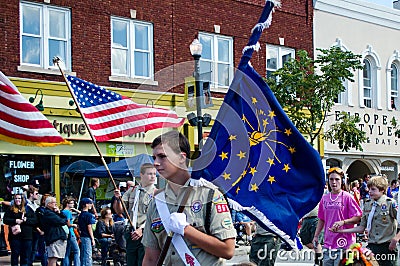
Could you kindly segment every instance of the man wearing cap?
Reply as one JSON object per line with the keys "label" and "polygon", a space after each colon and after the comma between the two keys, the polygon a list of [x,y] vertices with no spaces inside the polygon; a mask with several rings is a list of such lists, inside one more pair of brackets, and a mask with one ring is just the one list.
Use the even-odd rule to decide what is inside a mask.
{"label": "man wearing cap", "polygon": [[[156,189],[154,184],[156,180],[156,170],[153,164],[149,163],[144,163],[140,169],[140,184],[132,190],[129,190],[123,194],[122,198],[129,213],[133,226],[134,227],[128,227],[125,233],[126,245],[126,252],[127,264],[128,266],[137,265],[142,265],[142,261],[144,256],[144,248],[141,242],[142,238],[143,230],[145,226],[146,215],[147,209]],[[123,211],[121,201],[114,201],[114,206],[113,206],[117,213],[122,213]],[[115,195],[118,199],[120,196],[120,191],[116,190]]]}
{"label": "man wearing cap", "polygon": [[93,233],[92,224],[96,224],[96,220],[93,214],[88,211],[93,208],[93,201],[89,198],[84,198],[80,200],[81,207],[82,205],[82,210],[78,217],[78,224],[80,232],[81,248],[81,266],[92,266],[92,248],[95,244],[95,242]]}

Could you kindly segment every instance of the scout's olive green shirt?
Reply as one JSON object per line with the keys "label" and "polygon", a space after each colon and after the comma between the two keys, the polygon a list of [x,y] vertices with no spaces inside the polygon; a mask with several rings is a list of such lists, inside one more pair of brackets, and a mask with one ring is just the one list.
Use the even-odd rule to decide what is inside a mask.
{"label": "scout's olive green shirt", "polygon": [[133,216],[133,209],[135,196],[138,189],[141,189],[139,196],[139,200],[136,229],[137,228],[144,228],[146,219],[146,213],[150,203],[153,197],[156,186],[152,185],[146,187],[142,187],[139,185],[132,190],[127,191],[122,197],[127,207],[127,210],[132,220]]}
{"label": "scout's olive green shirt", "polygon": [[[236,231],[233,226],[230,212],[225,199],[221,193],[216,189],[204,186],[193,187],[186,204],[184,211],[187,217],[187,222],[198,230],[204,233],[206,232],[205,228],[206,206],[210,192],[212,195],[210,234],[218,239],[223,240],[236,237]],[[145,247],[161,250],[167,238],[167,234],[162,223],[160,216],[157,210],[155,200],[150,203],[147,215],[146,225],[143,234],[143,238],[142,242]],[[185,242],[192,253],[201,265],[224,265],[225,260],[212,255],[201,249],[183,237]],[[165,196],[168,208],[171,213],[176,212],[181,202],[189,180],[180,191],[179,195],[175,195],[167,183],[165,190]],[[165,258],[165,265],[185,265],[172,243]]]}
{"label": "scout's olive green shirt", "polygon": [[[377,205],[373,216],[371,225],[371,229],[368,236],[368,243],[379,244],[389,242],[395,236],[397,228],[396,215],[397,215],[396,204],[394,200],[389,198],[385,195],[382,195],[377,202]],[[366,228],[367,226],[368,216],[371,211],[374,200],[370,199],[367,199],[364,204],[363,213],[360,225]]]}

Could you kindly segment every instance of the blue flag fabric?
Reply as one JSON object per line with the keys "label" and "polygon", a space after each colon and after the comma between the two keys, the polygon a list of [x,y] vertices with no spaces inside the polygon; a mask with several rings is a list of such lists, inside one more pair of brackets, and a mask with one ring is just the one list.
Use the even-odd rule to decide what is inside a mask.
{"label": "blue flag fabric", "polygon": [[[203,178],[214,183],[226,194],[232,207],[243,212],[256,221],[264,228],[276,234],[292,248],[297,248],[295,239],[299,220],[316,206],[322,197],[325,183],[324,171],[319,154],[304,138],[287,116],[270,89],[259,74],[252,68],[248,62],[251,57],[251,48],[258,39],[260,34],[252,32],[259,36],[250,40],[248,48],[244,50],[244,55],[212,128],[209,136],[203,148],[200,158],[195,161],[193,167],[192,177],[196,179]],[[273,6],[272,2],[268,1],[262,16],[267,17]]]}

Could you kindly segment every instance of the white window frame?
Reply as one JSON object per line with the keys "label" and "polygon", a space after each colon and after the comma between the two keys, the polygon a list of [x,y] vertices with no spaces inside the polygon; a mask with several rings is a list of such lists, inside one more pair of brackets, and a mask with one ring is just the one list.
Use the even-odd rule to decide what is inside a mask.
{"label": "white window frame", "polygon": [[[365,58],[363,62],[364,63],[363,76],[363,85],[362,83],[363,89],[363,101],[364,107],[369,108],[373,108],[373,81],[372,64],[370,59],[366,58]],[[370,96],[366,96],[365,90],[366,91],[367,89],[370,93]],[[365,84],[368,78],[370,85],[370,86],[365,85]],[[364,71],[365,73],[366,71],[370,71],[366,73],[369,75],[369,78],[364,75]],[[367,63],[368,63],[369,69],[370,70],[366,70]]]}
{"label": "white window frame", "polygon": [[[153,25],[152,23],[140,21],[132,19],[123,18],[115,17],[111,17],[111,75],[108,80],[116,81],[132,83],[143,83],[149,85],[158,85],[158,83],[154,81],[154,66],[153,29]],[[124,49],[128,51],[127,59],[127,73],[125,74],[118,73],[113,70],[112,55],[114,49]],[[118,47],[113,44],[113,38],[114,40],[113,31],[113,22],[121,22],[127,24],[127,47]],[[135,52],[139,52],[137,51],[148,53],[149,57],[148,68],[148,76],[142,76],[135,73]],[[136,49],[135,44],[135,26],[137,25],[144,26],[148,29],[147,33],[148,43],[148,50],[144,50]]]}
{"label": "white window frame", "polygon": [[[267,44],[266,47],[266,74],[267,78],[270,71],[272,73],[279,69],[283,67],[284,63],[283,61],[283,57],[290,54],[290,58],[295,58],[295,49],[283,46],[280,46]],[[277,62],[276,61],[276,66],[277,67],[273,68],[268,67],[268,60],[270,60],[274,50],[275,51]]]}
{"label": "white window frame", "polygon": [[[399,65],[395,62],[394,61],[391,65],[391,74],[390,91],[391,99],[394,99],[394,103],[397,109],[399,105],[398,101],[399,91]],[[395,88],[393,88],[393,84],[395,84]],[[393,109],[392,106],[391,109]],[[393,80],[394,79],[396,80]]]}
{"label": "white window frame", "polygon": [[[371,94],[370,97],[365,97],[364,88],[364,67],[359,70],[358,80],[359,98],[359,104],[360,108],[368,108],[382,110],[382,98],[381,81],[380,83],[381,77],[381,65],[380,60],[378,54],[374,50],[372,46],[368,44],[366,49],[362,55],[361,61],[364,66],[367,59],[370,64],[371,70],[371,82],[370,86],[371,90]],[[364,102],[369,100],[371,97],[371,107],[367,107]],[[367,89],[370,87],[366,87]],[[386,91],[388,90],[386,87]]]}
{"label": "white window frame", "polygon": [[[201,32],[199,35],[199,39],[201,43],[202,37],[206,37],[211,38],[211,59],[207,59],[203,57],[200,58],[201,61],[211,63],[211,83],[210,87],[211,91],[220,92],[227,92],[228,89],[233,79],[234,70],[233,53],[233,38],[231,37],[215,34]],[[228,62],[218,61],[218,40],[228,41]],[[218,84],[218,64],[223,64],[228,67],[228,71],[229,79],[227,86],[221,85]],[[208,75],[201,75],[205,73],[200,73],[200,77]],[[202,81],[208,81],[207,79]],[[203,48],[204,50],[204,45]]]}
{"label": "white window frame", "polygon": [[[45,4],[25,2],[20,2],[20,65],[17,69],[21,71],[38,72],[53,74],[60,74],[57,67],[50,63],[51,58],[49,58],[49,47],[48,42],[53,39],[60,40],[65,42],[66,58],[62,58],[62,67],[71,72],[71,63],[72,59],[71,52],[71,11],[66,8],[51,6]],[[32,36],[40,38],[39,46],[40,60],[40,64],[24,63],[23,60],[23,36]],[[28,7],[39,8],[40,12],[40,31],[39,35],[34,35],[23,32],[23,13],[24,7]],[[64,13],[65,25],[65,38],[55,38],[50,36],[49,29],[50,22],[49,15],[50,10]]]}
{"label": "white window frame", "polygon": [[[386,71],[386,81],[388,85],[387,88],[387,109],[390,110],[400,110],[400,94],[399,96],[400,88],[400,52],[399,50],[395,50],[388,60],[387,62]],[[396,108],[393,108],[392,103],[392,98],[393,99],[394,107]],[[395,74],[395,80],[393,80],[393,74]],[[396,88],[393,88],[392,84],[395,84]]]}

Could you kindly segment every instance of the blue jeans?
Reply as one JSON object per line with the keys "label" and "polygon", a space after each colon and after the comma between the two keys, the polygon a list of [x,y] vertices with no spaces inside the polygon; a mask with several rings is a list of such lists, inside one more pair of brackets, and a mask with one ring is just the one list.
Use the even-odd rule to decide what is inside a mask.
{"label": "blue jeans", "polygon": [[34,263],[37,251],[38,251],[39,233],[37,232],[33,232],[32,246],[30,258],[29,256],[28,261],[28,265],[30,266]]}
{"label": "blue jeans", "polygon": [[38,246],[38,253],[41,260],[41,266],[46,266],[48,265],[47,258],[48,260],[46,248],[44,235],[39,235]]}
{"label": "blue jeans", "polygon": [[23,266],[27,266],[28,264],[28,258],[30,257],[32,245],[32,240],[21,240],[11,239],[9,243],[10,243],[11,253],[11,265],[14,266],[18,266],[18,257],[20,260],[20,265]]}
{"label": "blue jeans", "polygon": [[70,255],[71,251],[73,254],[74,260],[73,258],[74,264],[74,266],[79,266],[81,265],[80,256],[80,250],[78,245],[77,240],[75,235],[70,235],[67,241],[67,245],[65,257],[62,262],[62,266],[70,266]]}
{"label": "blue jeans", "polygon": [[100,238],[98,240],[101,246],[101,255],[102,261],[106,261],[106,260],[108,256],[109,246],[111,242],[111,238]]}
{"label": "blue jeans", "polygon": [[90,237],[81,237],[81,266],[92,266],[92,242]]}

